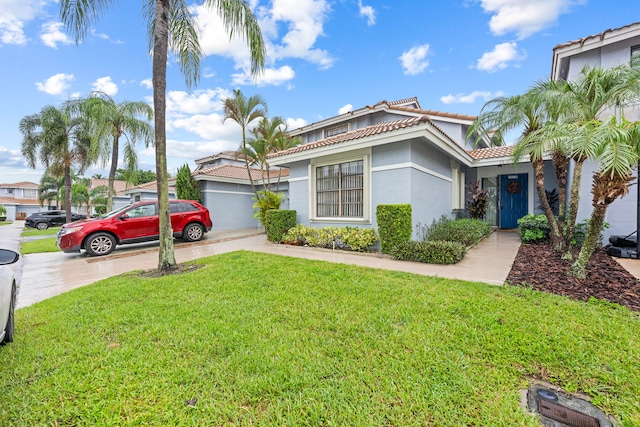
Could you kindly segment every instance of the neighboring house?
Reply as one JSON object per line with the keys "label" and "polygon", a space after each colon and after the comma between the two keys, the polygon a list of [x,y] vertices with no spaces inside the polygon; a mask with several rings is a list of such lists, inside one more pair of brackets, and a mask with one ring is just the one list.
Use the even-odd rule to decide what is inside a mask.
{"label": "neighboring house", "polygon": [[19,182],[17,183],[6,183],[0,184],[0,203],[7,209],[7,220],[12,221],[25,218],[31,214],[43,210],[38,199],[38,191],[39,185],[32,182]]}
{"label": "neighboring house", "polygon": [[[214,230],[226,230],[248,228],[253,228],[261,226],[259,220],[254,217],[253,205],[255,201],[255,197],[243,157],[238,157],[237,152],[227,151],[221,153],[195,160],[196,169],[191,173],[195,180],[199,183],[203,199],[203,205],[209,209],[214,223]],[[284,194],[284,199],[281,209],[289,209],[289,204],[287,195],[289,170],[273,168],[270,172],[272,191]],[[251,176],[258,191],[264,189],[267,184],[267,177],[263,177],[260,169],[250,167]]]}
{"label": "neighboring house", "polygon": [[[128,197],[127,201],[123,205],[146,200],[155,200],[158,198],[157,193],[157,181],[154,181],[142,184],[129,188],[122,191],[122,195]],[[176,199],[175,188],[175,178],[173,178],[168,180],[169,189],[168,187],[169,199]],[[116,207],[114,204],[114,210]]]}
{"label": "neighboring house", "polygon": [[[601,33],[582,38],[555,46],[553,50],[552,69],[552,79],[559,79],[570,80],[574,79],[584,66],[608,68],[627,63],[631,60],[632,56],[640,55],[640,21],[620,28],[606,30]],[[610,228],[604,232],[606,238],[611,235],[629,235],[637,229],[637,200],[636,191],[632,191],[629,195],[614,202],[607,210],[606,221],[610,223]],[[590,161],[585,163],[582,175],[578,220],[589,218],[592,211],[592,200],[591,189],[593,172],[597,171],[598,167],[597,163]],[[640,120],[640,109],[629,104],[623,107],[626,118],[631,121]]]}
{"label": "neighboring house", "polygon": [[[469,185],[480,179],[488,190],[492,190],[492,224],[505,228],[517,227],[516,220],[529,212],[534,212],[533,169],[527,161],[514,167],[510,157],[512,147],[487,148],[486,141],[481,141],[479,148],[474,149],[473,138],[467,138],[467,132],[476,117],[422,109],[416,97],[392,102],[384,101],[303,127],[289,134],[302,138],[303,144],[268,156],[270,164],[290,168],[289,186],[290,209],[297,210],[297,222],[318,227],[354,225],[377,228],[375,214],[378,204],[412,204],[414,233],[419,235],[420,227],[429,225],[442,216],[453,217],[465,209]],[[505,190],[499,192],[501,199],[497,200],[499,184]]]}
{"label": "neighboring house", "polygon": [[[114,186],[115,194],[113,198],[113,208],[114,210],[127,205],[131,203],[131,197],[123,192],[130,186],[126,181],[118,180],[114,180]],[[89,192],[99,187],[108,187],[108,179],[103,179],[91,178],[89,189]],[[80,213],[87,214],[87,209],[86,205],[81,207],[77,207],[77,211]],[[92,204],[90,215],[96,215],[96,206]]]}

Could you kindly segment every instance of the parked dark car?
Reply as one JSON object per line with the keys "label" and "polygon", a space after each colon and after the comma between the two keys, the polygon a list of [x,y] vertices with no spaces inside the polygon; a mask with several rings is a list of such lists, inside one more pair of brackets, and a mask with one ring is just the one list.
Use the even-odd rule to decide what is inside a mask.
{"label": "parked dark car", "polygon": [[[63,225],[57,233],[57,245],[64,252],[78,252],[83,248],[90,256],[98,256],[110,254],[117,245],[158,240],[159,236],[159,221],[157,201],[142,201],[115,210],[100,217],[82,220]],[[187,200],[170,200],[170,217],[174,237],[181,238],[187,241],[197,241],[202,239],[205,233],[211,230],[212,223],[208,209],[195,201]]]}
{"label": "parked dark car", "polygon": [[[25,226],[42,230],[46,229],[52,226],[60,226],[66,223],[66,212],[63,210],[53,210],[49,211],[45,211],[32,214],[25,219]],[[73,213],[71,215],[71,222],[87,218],[86,215]]]}

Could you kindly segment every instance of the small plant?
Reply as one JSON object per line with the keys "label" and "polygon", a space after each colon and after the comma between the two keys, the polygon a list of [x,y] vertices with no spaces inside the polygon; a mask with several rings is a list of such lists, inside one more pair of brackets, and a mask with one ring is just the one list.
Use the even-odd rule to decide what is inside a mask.
{"label": "small plant", "polygon": [[395,246],[391,251],[391,256],[399,260],[415,261],[433,264],[454,264],[462,260],[467,250],[465,246],[459,242],[439,241],[425,241],[423,242],[410,241],[403,242]]}
{"label": "small plant", "polygon": [[266,212],[266,221],[265,230],[269,241],[278,243],[283,240],[283,236],[287,233],[287,231],[296,225],[296,218],[297,214],[295,210],[281,210],[271,209]]}
{"label": "small plant", "polygon": [[474,219],[478,219],[483,220],[486,215],[488,200],[488,195],[487,190],[480,188],[480,181],[476,181],[474,184],[469,186],[469,193],[468,206],[469,216]]}
{"label": "small plant", "polygon": [[[590,223],[590,219],[588,218],[576,224],[571,244],[579,248],[581,248],[584,242]],[[603,231],[607,229],[611,225],[607,222],[604,222],[602,228],[598,237],[597,247],[603,247]]]}
{"label": "small plant", "polygon": [[266,211],[273,209],[278,209],[282,203],[284,199],[284,193],[276,193],[266,190],[263,191],[258,191],[258,200],[254,196],[253,200],[256,202],[252,206],[254,210],[254,217],[259,219],[260,223],[266,227]]}
{"label": "small plant", "polygon": [[444,241],[457,242],[467,246],[471,246],[477,243],[485,237],[491,232],[491,226],[485,222],[479,219],[468,218],[464,218],[452,220],[443,215],[438,222],[434,220],[432,225],[427,229],[426,238],[429,241]]}
{"label": "small plant", "polygon": [[0,221],[5,221],[6,219],[6,214],[7,212],[5,207],[1,204],[0,205]]}
{"label": "small plant", "polygon": [[378,232],[380,236],[381,247],[382,253],[387,253],[397,244],[410,240],[412,231],[411,219],[412,215],[412,208],[410,204],[389,204],[387,205],[378,205],[376,208],[376,217],[378,225]]}
{"label": "small plant", "polygon": [[370,228],[346,227],[331,227],[315,228],[299,224],[287,230],[289,231],[283,236],[282,241],[287,244],[298,245],[307,245],[313,247],[318,247],[332,249],[341,249],[361,252],[366,250],[375,243],[378,239],[374,229]]}
{"label": "small plant", "polygon": [[528,244],[541,243],[545,242],[549,240],[550,227],[547,219],[544,214],[534,215],[536,214],[528,214],[518,220],[520,236],[521,241]]}
{"label": "small plant", "polygon": [[[555,189],[549,190],[545,190],[546,197],[549,204],[552,210],[553,214],[557,216],[559,212],[559,195],[557,189],[553,188]],[[542,210],[543,209],[541,205],[540,206],[539,204],[538,209]]]}

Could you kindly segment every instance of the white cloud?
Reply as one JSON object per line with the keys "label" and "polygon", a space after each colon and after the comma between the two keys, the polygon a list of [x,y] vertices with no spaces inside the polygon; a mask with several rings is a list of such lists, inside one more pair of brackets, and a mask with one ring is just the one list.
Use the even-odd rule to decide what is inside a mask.
{"label": "white cloud", "polygon": [[215,89],[197,90],[192,92],[178,91],[170,91],[167,95],[167,115],[170,117],[184,117],[188,115],[200,114],[204,114],[222,110],[222,100],[232,96],[231,91],[220,88]]}
{"label": "white cloud", "polygon": [[256,76],[252,76],[247,69],[243,73],[232,74],[234,85],[253,85],[262,86],[271,85],[278,86],[293,79],[296,76],[294,71],[290,66],[286,65],[277,69],[273,68],[265,68],[262,74]]}
{"label": "white cloud", "polygon": [[427,57],[430,48],[429,44],[420,45],[412,47],[409,51],[404,52],[399,58],[406,75],[413,75],[418,74],[426,69],[429,64]]}
{"label": "white cloud", "polygon": [[4,44],[8,44],[23,45],[27,43],[27,39],[23,29],[26,23],[34,19],[43,14],[46,5],[54,0],[3,0],[0,9],[0,41]]}
{"label": "white cloud", "polygon": [[42,82],[36,82],[37,89],[41,91],[51,95],[56,95],[60,94],[64,91],[70,87],[70,84],[75,78],[73,74],[68,74],[60,73],[50,77]]}
{"label": "white cloud", "polygon": [[510,63],[514,62],[516,63],[526,58],[526,53],[522,52],[519,53],[517,49],[517,43],[513,42],[507,42],[495,46],[493,51],[484,53],[480,59],[478,59],[476,67],[478,70],[490,72],[494,72],[506,68]]}
{"label": "white cloud", "polygon": [[111,81],[111,77],[108,76],[99,78],[93,83],[92,88],[93,91],[102,92],[110,96],[113,96],[117,94],[118,88],[117,84]]}
{"label": "white cloud", "polygon": [[481,5],[485,12],[492,14],[489,24],[490,29],[493,34],[500,36],[514,31],[521,40],[552,25],[556,22],[560,14],[567,13],[573,6],[585,4],[587,0],[538,0],[534,1],[528,0],[481,0]]}
{"label": "white cloud", "polygon": [[193,133],[206,140],[210,140],[225,141],[227,149],[235,149],[240,145],[241,139],[241,129],[239,125],[231,120],[223,121],[224,115],[217,113],[203,115],[199,114],[171,121],[174,129],[182,129]]}
{"label": "white cloud", "polygon": [[287,128],[290,130],[298,129],[307,125],[307,121],[301,118],[286,118]]}
{"label": "white cloud", "polygon": [[20,151],[0,146],[0,167],[4,166],[11,167],[21,167],[25,166],[25,161]]}
{"label": "white cloud", "polygon": [[63,28],[63,24],[60,22],[48,22],[42,25],[40,37],[43,43],[47,46],[57,49],[57,43],[66,44],[71,44],[73,43],[61,29]]}
{"label": "white cloud", "polygon": [[346,104],[345,106],[341,107],[338,111],[338,115],[340,115],[344,114],[353,110],[353,105],[351,104]]}
{"label": "white cloud", "polygon": [[[182,158],[189,160],[190,163],[195,159],[205,157],[222,151],[238,149],[239,143],[239,139],[236,141],[221,139],[190,141],[168,139],[167,144],[167,153],[168,157]],[[240,138],[239,133],[237,138]]]}
{"label": "white cloud", "polygon": [[368,26],[370,26],[375,25],[376,19],[376,13],[375,9],[371,6],[365,6],[362,4],[362,0],[358,0],[359,13],[361,17],[366,17]]}
{"label": "white cloud", "polygon": [[145,79],[140,82],[140,85],[146,87],[147,89],[151,89],[153,88],[152,79],[150,78],[146,79]]}
{"label": "white cloud", "polygon": [[485,102],[491,99],[498,97],[503,96],[503,92],[499,91],[494,93],[487,91],[475,91],[469,94],[457,94],[455,95],[451,94],[441,97],[440,100],[445,104],[453,104],[462,103],[471,104],[475,102],[477,98],[482,98]]}

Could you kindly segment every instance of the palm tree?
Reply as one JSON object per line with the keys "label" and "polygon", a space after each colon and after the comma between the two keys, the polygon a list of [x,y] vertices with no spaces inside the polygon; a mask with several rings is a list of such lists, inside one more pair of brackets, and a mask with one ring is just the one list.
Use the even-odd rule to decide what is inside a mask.
{"label": "palm tree", "polygon": [[[259,95],[255,95],[248,98],[239,90],[233,90],[234,97],[225,99],[223,103],[224,107],[224,115],[223,124],[228,118],[241,125],[242,135],[241,145],[239,151],[241,153],[246,150],[247,141],[246,136],[247,129],[252,122],[258,119],[266,117],[268,108],[265,100]],[[250,170],[249,159],[245,156],[245,165],[249,177],[250,183],[256,198],[258,198],[258,194]]]}
{"label": "palm tree", "polygon": [[263,180],[266,178],[266,190],[271,192],[270,170],[270,166],[267,160],[267,156],[277,150],[276,145],[285,139],[286,131],[286,123],[282,117],[277,116],[271,119],[265,117],[261,119],[256,127],[251,130],[252,137],[247,139],[245,148],[239,151],[246,156],[244,157],[250,159],[260,167]]}
{"label": "palm tree", "polygon": [[38,198],[41,206],[43,206],[45,201],[47,202],[48,206],[51,206],[51,202],[55,200],[55,208],[59,209],[60,205],[60,201],[64,199],[64,176],[56,177],[52,175],[49,169],[47,169],[42,176],[40,180],[40,185],[38,189]]}
{"label": "palm tree", "polygon": [[493,131],[501,139],[503,135],[514,130],[522,129],[522,134],[513,155],[514,162],[518,161],[522,155],[527,154],[531,160],[535,175],[535,184],[541,206],[551,228],[550,237],[552,246],[557,250],[561,250],[564,242],[560,228],[546,196],[544,184],[544,173],[543,154],[547,148],[540,138],[533,138],[546,122],[550,114],[538,93],[538,89],[534,88],[523,95],[518,95],[510,97],[501,97],[488,101],[483,107],[480,113],[468,131],[468,136],[488,137],[488,130]]}
{"label": "palm tree", "polygon": [[[158,268],[162,271],[177,268],[175,258],[169,208],[168,187],[168,177],[166,153],[166,69],[169,49],[176,53],[180,67],[188,87],[192,87],[199,81],[200,71],[200,61],[203,55],[190,6],[183,0],[145,0],[143,4],[143,10],[147,20],[148,35],[152,53],[152,80],[154,96],[155,138],[155,150],[160,232],[159,260]],[[250,51],[251,74],[263,71],[266,52],[260,28],[248,2],[244,0],[203,0],[198,2],[216,11],[222,20],[225,30],[232,36],[239,33],[247,43]],[[60,0],[61,20],[74,34],[77,42],[81,41],[95,22],[116,0]]]}
{"label": "palm tree", "polygon": [[583,245],[577,258],[569,270],[570,275],[581,278],[586,278],[585,267],[595,249],[604,221],[608,206],[618,198],[626,195],[629,190],[629,185],[634,179],[632,174],[640,159],[640,122],[631,123],[622,118],[612,117],[603,123],[597,120],[584,124],[583,128],[590,132],[589,139],[594,147],[595,157],[600,165],[599,170],[594,174],[592,192],[593,197],[592,202],[593,208],[587,233]]}
{"label": "palm tree", "polygon": [[96,137],[101,145],[101,156],[105,164],[110,159],[110,168],[108,178],[108,186],[109,190],[106,210],[111,211],[113,206],[114,184],[120,152],[120,138],[125,137],[125,144],[123,148],[124,169],[131,172],[137,169],[138,160],[135,145],[140,139],[147,147],[153,143],[153,127],[150,123],[153,117],[153,109],[147,104],[143,102],[123,101],[117,104],[109,95],[99,92],[93,92],[90,97],[83,102],[82,107],[87,117],[94,126]]}
{"label": "palm tree", "polygon": [[42,163],[53,176],[63,176],[65,189],[64,202],[67,223],[71,221],[72,168],[77,167],[80,173],[96,160],[97,156],[96,146],[93,144],[83,117],[74,113],[73,103],[67,102],[59,109],[52,106],[46,106],[37,114],[24,117],[20,122],[19,128],[23,136],[21,151],[30,167],[35,168],[38,162]]}

